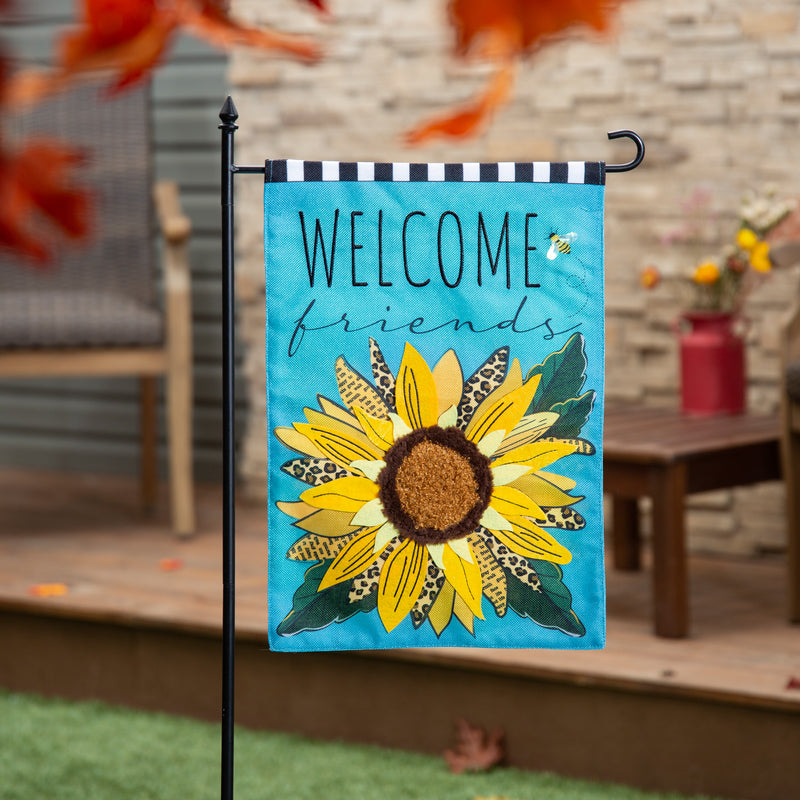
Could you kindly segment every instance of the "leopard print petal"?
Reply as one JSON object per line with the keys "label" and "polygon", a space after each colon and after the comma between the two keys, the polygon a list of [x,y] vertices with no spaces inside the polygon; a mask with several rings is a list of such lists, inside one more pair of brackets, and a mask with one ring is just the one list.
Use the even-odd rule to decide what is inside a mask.
{"label": "leopard print petal", "polygon": [[526,584],[535,592],[541,592],[541,582],[537,572],[531,565],[527,559],[514,553],[490,535],[486,540],[487,547],[500,565],[506,572]]}
{"label": "leopard print petal", "polygon": [[415,628],[419,628],[427,618],[431,608],[435,601],[445,582],[445,577],[443,571],[436,566],[432,561],[429,561],[428,568],[422,591],[414,606],[411,611],[412,622]]}
{"label": "leopard print petal", "polygon": [[318,486],[338,478],[346,477],[353,474],[328,459],[312,457],[296,458],[286,462],[281,466],[281,470],[292,477],[304,482],[312,486]]}
{"label": "leopard print petal", "polygon": [[473,416],[479,405],[492,391],[502,384],[508,370],[510,349],[507,345],[495,351],[486,361],[464,384],[461,401],[458,406],[457,427],[463,429]]}
{"label": "leopard print petal", "polygon": [[389,412],[396,413],[395,398],[395,378],[388,366],[381,350],[376,340],[370,337],[369,341],[371,364],[376,390],[386,404]]}

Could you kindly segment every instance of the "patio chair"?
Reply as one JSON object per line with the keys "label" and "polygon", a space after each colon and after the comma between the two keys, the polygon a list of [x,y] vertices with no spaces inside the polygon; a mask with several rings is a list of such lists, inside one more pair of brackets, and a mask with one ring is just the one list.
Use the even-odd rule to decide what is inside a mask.
{"label": "patio chair", "polygon": [[[51,135],[85,148],[88,157],[79,179],[93,193],[95,210],[91,241],[84,247],[63,246],[57,253],[56,262],[45,269],[35,269],[4,254],[0,260],[0,377],[65,376],[138,376],[140,384],[141,430],[141,489],[144,506],[154,506],[157,486],[156,419],[156,376],[165,375],[172,524],[178,535],[190,535],[195,529],[192,464],[192,351],[190,281],[188,258],[189,220],[182,213],[175,183],[151,184],[151,160],[149,86],[108,98],[96,88],[84,86],[54,98],[19,119],[16,133]],[[155,269],[153,232],[156,214],[163,237],[163,275]],[[163,285],[163,299],[159,300],[159,279]]]}

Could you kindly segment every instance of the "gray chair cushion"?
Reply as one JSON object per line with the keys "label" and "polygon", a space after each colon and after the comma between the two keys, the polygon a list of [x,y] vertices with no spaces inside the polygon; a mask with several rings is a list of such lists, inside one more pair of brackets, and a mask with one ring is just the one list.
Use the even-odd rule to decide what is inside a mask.
{"label": "gray chair cushion", "polygon": [[50,292],[14,291],[0,293],[0,348],[108,346],[141,346],[161,344],[163,339],[162,317],[158,310],[140,303],[130,297],[102,291],[74,291],[63,290]]}
{"label": "gray chair cushion", "polygon": [[800,403],[800,359],[790,364],[789,365],[786,370],[786,387],[789,394],[792,399]]}

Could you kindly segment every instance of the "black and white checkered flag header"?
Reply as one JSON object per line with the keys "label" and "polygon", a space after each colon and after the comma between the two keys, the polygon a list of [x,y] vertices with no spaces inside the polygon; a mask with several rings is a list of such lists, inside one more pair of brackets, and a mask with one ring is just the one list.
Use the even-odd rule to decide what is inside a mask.
{"label": "black and white checkered flag header", "polygon": [[605,164],[601,162],[512,162],[480,163],[476,162],[442,163],[308,161],[289,159],[265,161],[265,179],[267,183],[333,181],[432,182],[506,182],[604,185],[605,181]]}

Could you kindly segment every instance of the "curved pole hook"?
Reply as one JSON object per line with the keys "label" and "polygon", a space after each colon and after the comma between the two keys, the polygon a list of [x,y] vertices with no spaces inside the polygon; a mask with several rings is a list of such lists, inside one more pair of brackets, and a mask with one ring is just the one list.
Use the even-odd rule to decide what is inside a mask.
{"label": "curved pole hook", "polygon": [[605,172],[623,172],[635,169],[643,160],[645,153],[645,147],[642,139],[636,132],[629,130],[610,131],[607,135],[609,140],[626,137],[631,139],[635,142],[637,149],[636,155],[630,162],[623,164],[606,165]]}

